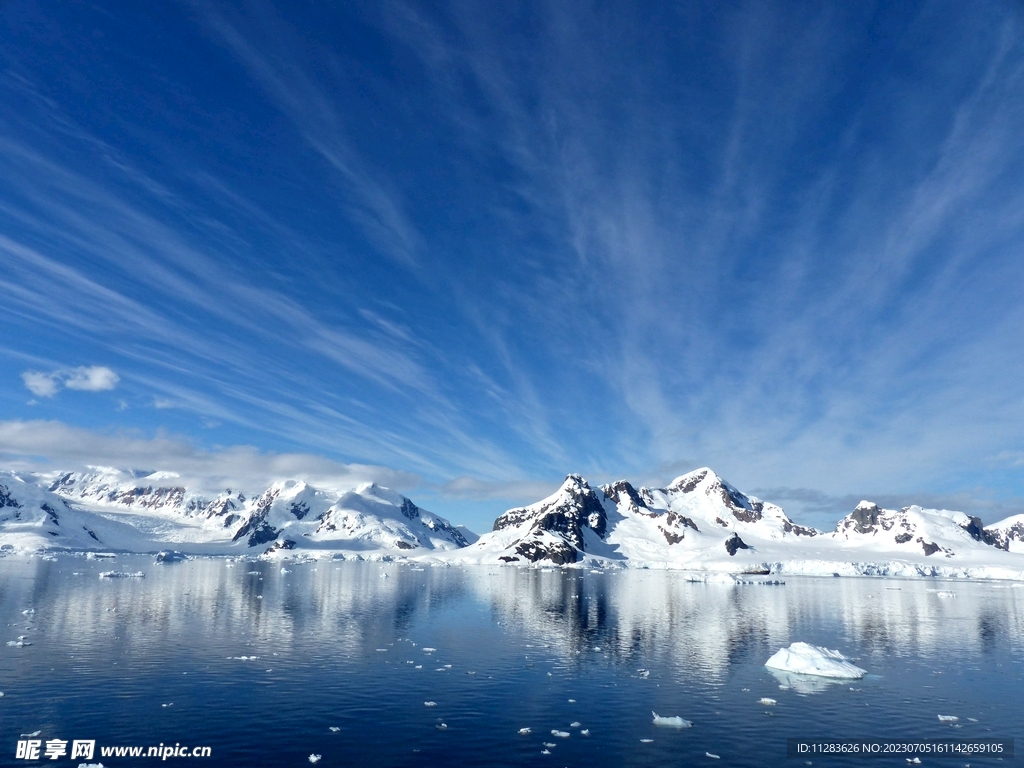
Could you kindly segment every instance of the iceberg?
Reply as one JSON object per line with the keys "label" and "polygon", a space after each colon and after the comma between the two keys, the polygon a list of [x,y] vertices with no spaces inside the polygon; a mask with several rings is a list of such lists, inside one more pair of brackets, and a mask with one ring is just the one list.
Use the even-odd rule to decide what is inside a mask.
{"label": "iceberg", "polygon": [[679,716],[669,717],[663,717],[652,711],[653,719],[653,724],[657,726],[680,728],[687,728],[692,727],[692,722],[686,720]]}
{"label": "iceberg", "polygon": [[839,652],[801,642],[794,642],[787,648],[780,649],[764,665],[770,669],[776,669],[792,673],[831,678],[858,679],[865,675],[867,671],[852,664]]}

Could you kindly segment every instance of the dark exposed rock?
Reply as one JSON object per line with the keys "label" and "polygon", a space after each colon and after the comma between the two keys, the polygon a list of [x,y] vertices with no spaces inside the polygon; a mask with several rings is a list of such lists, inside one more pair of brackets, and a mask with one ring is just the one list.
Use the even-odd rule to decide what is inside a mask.
{"label": "dark exposed rock", "polygon": [[683,493],[691,493],[707,476],[708,470],[702,469],[680,478],[676,484],[670,485],[667,490],[672,491],[677,491]]}
{"label": "dark exposed rock", "polygon": [[83,528],[90,537],[98,542],[99,542],[99,538],[98,537],[92,530],[88,528],[83,526]]}
{"label": "dark exposed rock", "polygon": [[308,504],[303,501],[293,502],[290,506],[289,511],[294,515],[297,520],[302,520],[310,511]]}
{"label": "dark exposed rock", "polygon": [[669,531],[664,528],[659,528],[667,541],[670,545],[679,543],[684,540],[685,536],[684,534],[677,534]]}
{"label": "dark exposed rock", "polygon": [[48,517],[53,523],[55,525],[59,526],[59,518],[57,513],[48,503],[44,503],[40,506],[46,513]]}
{"label": "dark exposed rock", "polygon": [[415,545],[409,543],[403,540],[397,540],[395,543],[396,547],[403,550],[410,550],[415,548]]}
{"label": "dark exposed rock", "polygon": [[405,517],[411,520],[416,519],[419,515],[420,510],[412,501],[407,498],[404,498],[400,510]]}
{"label": "dark exposed rock", "polygon": [[898,534],[895,538],[895,542],[899,544],[905,543],[909,541],[913,538],[912,534],[904,532],[906,533]]}
{"label": "dark exposed rock", "polygon": [[578,560],[578,549],[565,541],[541,542],[533,538],[525,538],[516,546],[515,552],[531,562],[536,562],[542,560],[548,560],[554,564],[559,565],[574,563]]}
{"label": "dark exposed rock", "polygon": [[815,529],[802,526],[793,523],[787,519],[783,523],[782,525],[784,532],[789,533],[791,532],[798,536],[805,536],[812,537],[817,535],[821,532]]}
{"label": "dark exposed rock", "polygon": [[8,487],[5,485],[0,484],[0,508],[9,507],[20,509],[21,506],[11,493]]}
{"label": "dark exposed rock", "polygon": [[929,556],[940,550],[942,548],[933,542],[925,542],[920,536],[917,540],[922,546],[925,556]]}
{"label": "dark exposed rock", "polygon": [[503,555],[498,558],[500,560],[504,562],[519,562],[519,557]]}
{"label": "dark exposed rock", "polygon": [[854,530],[859,533],[869,533],[875,531],[875,527],[878,523],[881,511],[877,504],[862,502],[851,513],[847,518],[855,523]]}
{"label": "dark exposed rock", "polygon": [[670,511],[665,513],[664,520],[665,524],[675,527],[679,526],[683,526],[691,528],[695,531],[699,531],[698,527],[694,521],[688,517],[679,514],[675,512]]}
{"label": "dark exposed rock", "polygon": [[738,534],[734,533],[730,538],[725,541],[725,548],[730,556],[734,556],[739,549],[749,549],[749,546],[740,538]]}

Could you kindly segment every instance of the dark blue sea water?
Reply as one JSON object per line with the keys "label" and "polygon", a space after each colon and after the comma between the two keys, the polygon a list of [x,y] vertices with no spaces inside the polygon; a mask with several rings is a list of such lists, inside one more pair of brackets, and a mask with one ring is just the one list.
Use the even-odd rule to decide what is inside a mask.
{"label": "dark blue sea water", "polygon": [[[201,560],[158,566],[147,556],[98,561],[64,555],[55,560],[0,558],[0,765],[79,765],[67,756],[30,762],[15,758],[20,735],[40,731],[39,740],[96,740],[96,761],[108,766],[159,764],[159,758],[101,758],[100,746],[209,745],[209,758],[169,758],[167,763],[215,766],[309,766],[308,755],[322,755],[319,766],[803,766],[805,760],[786,757],[786,738],[1017,738],[1024,734],[1024,588],[998,583],[789,578],[785,586],[735,586],[690,583],[679,573],[655,571],[579,572],[335,562],[278,564]],[[762,666],[771,654],[797,640],[841,650],[870,672],[863,680],[834,683],[778,677]],[[906,765],[906,759],[814,758],[813,765]],[[1017,759],[924,759],[922,765],[1019,765]],[[651,712],[692,720],[693,728],[679,730],[655,727]],[[145,579],[99,579],[99,571],[145,572]],[[956,723],[939,722],[939,714],[959,717]],[[30,645],[5,645],[23,635]]]}

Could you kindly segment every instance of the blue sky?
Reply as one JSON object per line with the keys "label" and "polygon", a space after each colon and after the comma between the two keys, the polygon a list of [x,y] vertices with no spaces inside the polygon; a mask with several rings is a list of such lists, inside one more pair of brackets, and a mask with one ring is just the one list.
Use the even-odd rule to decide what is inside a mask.
{"label": "blue sky", "polygon": [[685,3],[675,4],[315,2],[60,4],[10,0],[0,10],[0,448],[8,467],[59,467],[96,463],[176,470],[218,483],[288,471],[329,484],[377,478],[455,520],[483,530],[505,507],[538,499],[572,470],[600,482],[621,478],[656,484],[703,464],[807,521],[826,526],[864,497],[891,504],[917,502],[966,509],[989,521],[1024,510],[1024,16],[1020,3]]}

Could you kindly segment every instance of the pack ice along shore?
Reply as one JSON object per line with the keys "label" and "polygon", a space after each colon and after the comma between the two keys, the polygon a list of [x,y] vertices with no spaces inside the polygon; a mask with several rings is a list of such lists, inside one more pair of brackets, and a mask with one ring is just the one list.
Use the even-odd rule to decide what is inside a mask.
{"label": "pack ice along shore", "polygon": [[663,489],[635,488],[625,480],[595,488],[579,475],[571,474],[554,494],[532,505],[509,510],[497,518],[491,531],[479,536],[421,508],[402,495],[370,483],[342,493],[331,493],[297,480],[277,482],[256,491],[226,490],[210,497],[181,486],[171,472],[135,473],[96,467],[85,472],[41,474],[0,472],[0,553],[22,553],[49,550],[153,553],[165,550],[197,555],[292,556],[408,560],[436,563],[638,567],[684,569],[700,579],[728,579],[757,574],[927,576],[1024,580],[1024,514],[987,526],[964,512],[909,507],[890,511],[864,500],[829,533],[793,523],[780,507],[744,494],[705,467],[683,475]]}

